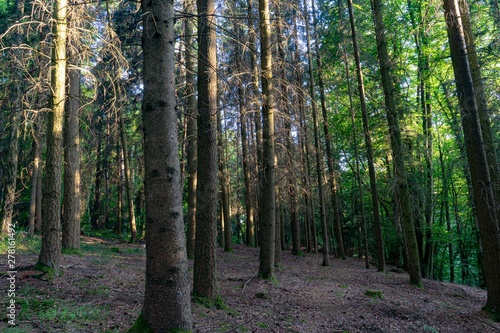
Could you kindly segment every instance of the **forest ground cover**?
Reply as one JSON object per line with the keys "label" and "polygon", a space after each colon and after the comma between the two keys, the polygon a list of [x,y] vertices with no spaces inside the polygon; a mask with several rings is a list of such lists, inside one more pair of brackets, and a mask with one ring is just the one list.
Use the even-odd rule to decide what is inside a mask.
{"label": "forest ground cover", "polygon": [[[255,275],[258,269],[258,249],[237,246],[229,253],[219,249],[217,266],[220,291],[226,306],[221,309],[211,308],[193,302],[194,332],[351,332],[500,332],[500,323],[493,323],[481,309],[486,297],[486,292],[475,287],[425,280],[425,289],[419,289],[409,284],[408,275],[390,267],[387,273],[378,273],[375,268],[364,269],[364,260],[352,258],[345,260],[333,259],[329,267],[321,267],[321,255],[311,254],[296,257],[289,251],[284,252],[274,282],[260,279]],[[112,240],[95,237],[82,237],[82,252],[63,255],[62,264],[63,276],[52,281],[45,281],[41,272],[34,271],[40,239],[22,240],[17,256],[19,267],[17,277],[17,327],[7,328],[6,312],[1,314],[0,331],[8,333],[55,332],[123,332],[132,325],[141,308],[144,290],[145,250],[143,246],[129,244],[122,240]],[[0,285],[2,296],[6,290],[7,281],[3,271]],[[0,262],[4,268],[6,256],[1,256]],[[5,297],[2,297],[2,309],[6,309]]]}

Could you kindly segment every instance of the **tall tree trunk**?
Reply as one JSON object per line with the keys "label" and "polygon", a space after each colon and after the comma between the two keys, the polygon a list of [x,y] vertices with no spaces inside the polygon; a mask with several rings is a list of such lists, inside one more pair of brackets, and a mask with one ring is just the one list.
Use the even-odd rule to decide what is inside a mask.
{"label": "tall tree trunk", "polygon": [[377,246],[377,257],[378,261],[377,266],[379,272],[385,272],[385,255],[379,206],[379,202],[373,154],[373,150],[369,126],[368,116],[365,93],[363,73],[361,66],[360,53],[357,41],[357,36],[352,3],[352,0],[348,0],[348,6],[350,19],[351,33],[354,51],[354,55],[356,66],[356,72],[358,84],[358,91],[362,115],[364,137],[367,156],[367,160],[369,172],[371,197],[372,201],[372,209],[376,242]]}
{"label": "tall tree trunk", "polygon": [[[78,68],[70,67],[68,70],[68,96],[65,105],[64,151],[64,194],[62,224],[62,248],[67,249],[80,249],[81,192],[80,189],[81,184],[80,167],[80,146],[79,123],[80,97],[80,84],[81,74]],[[71,59],[71,65],[79,66],[75,58],[77,54],[74,43],[68,43],[68,58]]]}
{"label": "tall tree trunk", "polygon": [[195,56],[193,46],[196,38],[193,38],[195,25],[192,17],[195,15],[195,0],[190,0],[185,2],[185,11],[190,15],[185,21],[186,81],[186,92],[187,100],[186,105],[187,141],[186,145],[187,161],[187,199],[188,203],[187,228],[187,250],[188,258],[194,258],[195,248],[196,222],[196,202],[197,180],[197,126],[196,93],[195,89],[196,85],[196,79]]}
{"label": "tall tree trunk", "polygon": [[[5,184],[5,195],[3,204],[2,229],[2,234],[6,234],[12,224],[12,220],[16,195],[18,167],[18,161],[19,147],[18,143],[19,135],[19,129],[22,112],[22,94],[23,88],[22,84],[23,80],[22,69],[17,66],[14,69],[14,85],[11,91],[14,95],[11,107],[12,107],[11,115],[9,121],[10,125],[8,141],[9,142],[7,154],[8,158],[7,163],[7,168],[5,176],[5,180],[1,182]],[[17,1],[16,17],[20,18],[23,17],[25,0]],[[14,37],[19,46],[22,42],[22,37],[21,32],[17,32]],[[22,56],[21,52],[16,49],[14,51],[14,57],[17,61],[21,61]],[[3,202],[0,199],[0,204]]]}
{"label": "tall tree trunk", "polygon": [[142,114],[144,137],[144,184],[146,215],[146,280],[144,305],[140,316],[129,332],[143,332],[150,328],[154,333],[182,330],[190,331],[192,327],[190,287],[183,218],[182,189],[178,151],[179,147],[175,93],[175,76],[174,68],[175,56],[174,43],[175,39],[173,3],[169,1],[154,0],[142,1],[143,23],[144,28],[142,42],[144,59],[143,63],[144,87]]}
{"label": "tall tree trunk", "polygon": [[271,22],[269,6],[269,0],[259,0],[259,20],[261,47],[262,93],[263,97],[262,110],[263,125],[262,138],[263,147],[262,156],[261,188],[259,210],[259,232],[260,252],[259,259],[260,263],[259,268],[259,276],[265,279],[274,278],[275,245],[275,203],[276,199],[275,192],[275,161],[274,128],[274,107],[272,53],[271,28]]}
{"label": "tall tree trunk", "polygon": [[352,128],[352,139],[354,147],[355,163],[355,170],[359,196],[359,208],[361,216],[361,230],[363,241],[363,251],[359,251],[363,253],[365,260],[365,265],[366,269],[369,269],[369,253],[367,231],[366,224],[366,220],[364,208],[364,194],[362,181],[361,177],[359,155],[359,151],[357,139],[357,132],[356,127],[354,106],[350,78],[351,74],[350,73],[347,54],[346,53],[344,57],[345,65],[345,71],[347,80],[350,109]]}
{"label": "tall tree trunk", "polygon": [[216,254],[215,256],[217,233],[217,167],[218,163],[217,152],[217,117],[218,113],[217,98],[217,73],[215,17],[215,0],[197,0],[198,12],[198,116],[197,120],[198,132],[198,159],[203,162],[203,167],[198,169],[197,203],[196,220],[197,224],[196,231],[196,240],[194,266],[194,281],[193,294],[214,301],[219,295],[216,280]]}
{"label": "tall tree trunk", "polygon": [[48,115],[47,140],[46,179],[44,187],[44,221],[42,225],[42,243],[37,265],[41,269],[47,271],[49,279],[52,274],[56,277],[60,275],[61,240],[60,236],[61,228],[61,197],[63,162],[63,130],[66,90],[66,66],[67,20],[68,4],[67,0],[56,0],[53,4],[54,21],[53,26],[53,39],[51,75],[51,111]]}
{"label": "tall tree trunk", "polygon": [[[330,192],[335,225],[334,226],[334,232],[337,245],[337,256],[345,260],[345,251],[343,241],[341,211],[339,194],[338,175],[336,169],[337,162],[334,163],[334,159],[332,149],[332,140],[328,128],[328,120],[326,104],[325,89],[323,79],[321,58],[319,48],[319,44],[316,29],[317,22],[315,6],[315,1],[312,1],[313,28],[312,31],[315,42],[315,52],[317,68],[317,72],[319,89],[321,106],[323,123],[323,131],[325,138],[325,142],[328,168],[328,172],[330,183]],[[304,3],[304,8],[307,14],[307,2]]]}
{"label": "tall tree trunk", "polygon": [[457,88],[457,92],[460,104],[462,124],[467,152],[467,158],[471,173],[473,191],[483,250],[485,279],[487,290],[487,308],[498,315],[500,314],[500,255],[500,232],[495,199],[488,166],[487,155],[482,136],[478,110],[467,52],[465,38],[462,26],[460,10],[457,0],[444,0],[444,7],[450,50]]}
{"label": "tall tree trunk", "polygon": [[399,202],[401,209],[401,218],[405,234],[406,247],[408,252],[408,268],[410,276],[410,282],[415,285],[421,287],[423,286],[422,281],[419,255],[415,229],[410,200],[410,194],[405,165],[397,107],[396,103],[395,88],[390,68],[391,64],[389,57],[382,13],[381,0],[372,0],[372,8],[374,21],[378,55],[384,93],[386,110],[395,172],[395,177]]}
{"label": "tall tree trunk", "polygon": [[498,218],[500,215],[500,168],[495,148],[490,117],[492,110],[489,109],[479,62],[478,54],[474,40],[474,35],[472,31],[472,26],[470,20],[470,13],[466,0],[459,0],[459,5],[467,50],[467,55],[469,62],[478,112],[486,155],[497,209],[496,213]]}
{"label": "tall tree trunk", "polygon": [[[252,184],[251,177],[251,156],[249,152],[249,145],[247,123],[248,119],[244,107],[244,92],[241,80],[238,80],[238,94],[240,113],[240,130],[242,150],[243,170],[244,175],[245,197],[246,227],[245,244],[249,246],[254,245],[254,226],[255,208],[253,202]],[[241,54],[241,50],[237,53]],[[241,62],[237,62],[238,65]],[[241,73],[241,70],[237,71]]]}
{"label": "tall tree trunk", "polygon": [[309,79],[309,90],[312,101],[311,102],[313,118],[314,138],[316,153],[316,167],[318,186],[318,191],[320,206],[320,218],[323,236],[323,266],[329,266],[329,248],[330,248],[325,204],[323,182],[323,161],[319,130],[319,120],[318,118],[316,104],[314,100],[315,90],[313,68],[312,60],[310,35],[309,30],[308,17],[307,2],[304,1],[305,20],[306,24],[307,47]]}
{"label": "tall tree trunk", "polygon": [[[248,25],[249,29],[248,46],[250,62],[252,97],[251,103],[252,107],[252,120],[255,126],[254,127],[255,147],[254,152],[257,162],[255,165],[255,169],[258,177],[262,174],[258,171],[263,167],[263,161],[262,150],[263,146],[262,139],[262,123],[261,116],[259,113],[259,96],[261,96],[259,90],[259,73],[256,44],[257,35],[255,27],[255,17],[253,14],[253,8],[252,4],[253,0],[248,0]],[[249,227],[249,232],[252,233],[252,237],[247,233],[248,238],[247,243],[252,246],[258,246],[259,242],[259,234],[258,229],[260,214],[256,213],[254,216],[254,225]],[[260,185],[259,185],[255,194],[254,204],[256,212],[259,212],[260,189]],[[262,182],[258,179],[259,184]]]}

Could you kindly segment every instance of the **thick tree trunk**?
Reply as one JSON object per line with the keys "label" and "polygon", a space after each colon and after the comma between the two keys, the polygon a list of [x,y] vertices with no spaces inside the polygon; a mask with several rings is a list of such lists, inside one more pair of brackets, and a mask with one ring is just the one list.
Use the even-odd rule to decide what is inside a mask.
{"label": "thick tree trunk", "polygon": [[486,308],[500,315],[500,255],[500,233],[494,193],[487,161],[487,155],[483,139],[474,89],[473,80],[471,73],[459,7],[457,0],[444,0],[444,9],[451,54],[461,112],[462,124],[466,146],[468,163],[470,168],[476,209],[483,249],[485,279],[487,290],[487,299]]}
{"label": "thick tree trunk", "polygon": [[[196,93],[195,89],[196,85],[196,79],[195,56],[193,48],[193,43],[195,42],[194,33],[194,20],[189,16],[185,21],[185,42],[186,46],[185,50],[186,54],[186,112],[187,134],[186,138],[187,168],[188,177],[187,182],[187,199],[188,203],[187,226],[187,250],[188,258],[194,258],[195,248],[196,222],[196,202],[197,180],[197,126]],[[195,15],[194,0],[185,1],[185,11],[190,15]]]}
{"label": "thick tree trunk", "polygon": [[405,235],[406,246],[408,253],[408,268],[410,276],[410,282],[415,285],[421,287],[422,281],[419,256],[414,223],[412,213],[410,198],[410,194],[405,165],[398,114],[396,103],[395,89],[392,76],[390,69],[390,62],[385,34],[385,29],[382,16],[381,0],[372,0],[372,9],[374,18],[377,47],[379,61],[385,100],[386,109],[393,159],[398,198],[401,209],[401,218]]}
{"label": "thick tree trunk", "polygon": [[259,259],[260,263],[259,268],[259,276],[265,279],[274,278],[275,245],[275,206],[276,202],[275,189],[275,161],[274,128],[274,107],[272,53],[271,28],[271,23],[269,7],[269,0],[259,0],[259,18],[261,46],[261,62],[262,76],[261,74],[263,100],[262,107],[263,129],[262,140],[263,146],[262,158],[261,187],[259,211],[259,234],[260,252]]}
{"label": "thick tree trunk", "polygon": [[177,116],[175,96],[175,82],[174,67],[175,51],[174,18],[173,3],[169,1],[154,0],[142,2],[143,21],[144,91],[142,110],[144,137],[144,157],[145,175],[144,184],[146,215],[146,275],[145,298],[141,315],[130,332],[143,332],[147,329],[139,326],[143,322],[154,332],[168,332],[176,330],[188,331],[192,329],[190,286],[183,219],[182,190],[180,174]]}
{"label": "thick tree trunk", "polygon": [[67,20],[68,4],[67,0],[56,0],[53,5],[53,13],[55,20],[53,24],[53,39],[51,81],[51,111],[48,115],[47,140],[46,179],[44,187],[44,221],[42,225],[42,243],[37,266],[51,275],[60,276],[61,238],[61,198],[63,163],[63,130],[66,90],[66,64]]}
{"label": "thick tree trunk", "polygon": [[198,116],[197,120],[198,132],[198,159],[203,162],[203,166],[198,171],[196,225],[196,240],[194,264],[194,285],[193,293],[197,296],[204,297],[210,300],[215,300],[219,295],[216,279],[216,260],[217,218],[217,194],[218,182],[217,167],[218,163],[217,152],[217,117],[218,113],[217,100],[217,77],[215,15],[215,0],[198,0],[198,83]]}
{"label": "thick tree trunk", "polygon": [[[64,194],[62,224],[62,248],[67,249],[80,249],[81,192],[80,189],[81,184],[80,179],[80,156],[79,121],[80,97],[80,70],[76,68],[68,68],[68,96],[66,101],[64,137]],[[70,60],[76,55],[77,51],[70,44],[68,52]]]}
{"label": "thick tree trunk", "polygon": [[470,64],[470,68],[474,89],[476,101],[486,155],[497,209],[496,214],[500,218],[500,168],[495,148],[490,117],[492,113],[488,106],[487,99],[479,62],[478,55],[475,44],[470,19],[470,15],[468,6],[466,0],[460,0],[459,5],[463,27],[468,59]]}

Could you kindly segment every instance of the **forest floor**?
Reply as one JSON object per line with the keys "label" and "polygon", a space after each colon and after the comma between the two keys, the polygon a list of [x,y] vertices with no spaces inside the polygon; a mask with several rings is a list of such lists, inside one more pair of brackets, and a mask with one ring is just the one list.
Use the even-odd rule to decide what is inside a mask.
{"label": "forest floor", "polygon": [[[366,270],[363,259],[351,259],[343,260],[331,258],[329,267],[321,267],[322,255],[310,254],[294,257],[289,250],[284,252],[274,283],[256,277],[258,266],[258,249],[235,246],[232,253],[218,252],[217,264],[220,292],[227,307],[223,309],[209,308],[193,303],[194,332],[323,332],[327,333],[342,332],[479,332],[500,332],[500,323],[493,323],[481,309],[486,300],[486,292],[476,288],[424,279],[425,289],[419,289],[410,285],[408,274],[395,272],[379,273],[375,267]],[[6,304],[7,277],[1,272],[0,290],[2,294],[0,320],[0,332],[12,333],[51,332],[93,332],[126,332],[137,317],[142,305],[144,289],[145,251],[142,246],[90,237],[83,237],[81,254],[62,255],[63,276],[50,282],[42,280],[41,273],[32,269],[37,259],[36,246],[16,253],[18,268],[16,285],[17,327],[7,327]],[[6,254],[0,257],[1,267],[6,267]]]}

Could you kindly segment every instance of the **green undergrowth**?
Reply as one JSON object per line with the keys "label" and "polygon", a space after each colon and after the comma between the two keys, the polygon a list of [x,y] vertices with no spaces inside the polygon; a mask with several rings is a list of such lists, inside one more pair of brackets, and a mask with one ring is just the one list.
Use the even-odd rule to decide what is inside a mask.
{"label": "green undergrowth", "polygon": [[193,295],[192,300],[195,303],[203,306],[207,308],[225,310],[230,310],[230,309],[225,303],[221,296],[219,295],[214,299],[196,295]]}
{"label": "green undergrowth", "polygon": [[376,299],[382,299],[384,298],[382,292],[378,290],[366,290],[364,294],[369,297]]}

